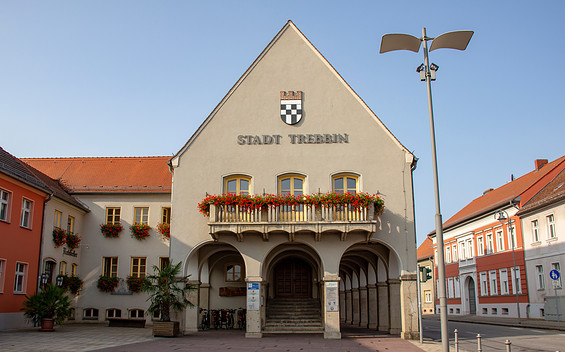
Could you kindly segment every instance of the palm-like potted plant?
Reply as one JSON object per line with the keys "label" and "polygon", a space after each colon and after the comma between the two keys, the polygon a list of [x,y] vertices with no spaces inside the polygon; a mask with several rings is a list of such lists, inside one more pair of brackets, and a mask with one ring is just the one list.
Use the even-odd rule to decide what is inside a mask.
{"label": "palm-like potted plant", "polygon": [[53,331],[54,324],[61,325],[64,321],[66,319],[70,317],[72,313],[71,308],[71,301],[65,293],[65,289],[50,284],[45,287],[40,289],[40,291],[29,297],[27,296],[22,309],[25,317],[36,325],[41,324],[41,331]]}
{"label": "palm-like potted plant", "polygon": [[192,307],[193,305],[188,299],[188,293],[196,288],[189,284],[189,276],[185,276],[179,275],[181,271],[181,262],[173,266],[171,262],[161,269],[153,265],[154,275],[147,276],[148,280],[142,290],[150,294],[147,300],[151,303],[148,309],[148,314],[160,313],[160,320],[153,323],[153,336],[167,336],[171,337],[176,336],[180,333],[179,325],[179,321],[171,321],[171,310],[176,311],[181,311],[188,306]]}

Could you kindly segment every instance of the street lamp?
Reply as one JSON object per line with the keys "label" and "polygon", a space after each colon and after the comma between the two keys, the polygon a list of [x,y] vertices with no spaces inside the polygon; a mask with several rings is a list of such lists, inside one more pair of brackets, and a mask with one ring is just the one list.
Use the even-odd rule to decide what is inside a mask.
{"label": "street lamp", "polygon": [[430,51],[442,48],[448,48],[460,50],[465,50],[473,34],[473,31],[458,31],[445,33],[435,38],[427,37],[426,32],[426,28],[422,28],[422,37],[418,38],[411,35],[403,34],[387,34],[382,37],[381,44],[380,53],[384,53],[397,50],[409,50],[417,53],[423,41],[424,55],[424,64],[419,66],[417,70],[420,74],[421,80],[425,80],[427,84],[428,104],[430,127],[433,166],[436,210],[435,220],[438,255],[438,271],[442,349],[445,352],[449,352],[449,338],[447,322],[447,307],[445,273],[445,264],[442,219],[440,207],[439,184],[438,178],[436,148],[431,86],[431,81],[435,79],[435,72],[439,68],[436,64],[429,64],[428,49],[427,41],[432,41]]}
{"label": "street lamp", "polygon": [[515,245],[513,232],[512,221],[505,210],[499,210],[495,215],[495,219],[499,221],[503,226],[505,221],[507,222],[508,231],[510,236],[510,239],[512,244],[512,248],[513,266],[512,271],[514,274],[513,287],[515,292],[518,318],[518,323],[521,323],[520,311],[519,298],[519,294],[518,277],[516,273]]}

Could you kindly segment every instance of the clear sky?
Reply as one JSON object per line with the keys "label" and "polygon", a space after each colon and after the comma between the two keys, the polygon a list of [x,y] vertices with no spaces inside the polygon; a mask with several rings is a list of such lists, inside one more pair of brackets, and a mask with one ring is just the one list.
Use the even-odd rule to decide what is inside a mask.
{"label": "clear sky", "polygon": [[4,0],[0,2],[0,146],[17,157],[110,156],[172,155],[176,153],[287,21],[292,20],[394,134],[419,160],[414,176],[418,244],[434,229],[435,212],[426,88],[415,69],[423,61],[422,54],[405,51],[379,54],[380,38],[387,33],[408,33],[419,37],[424,26],[431,37],[454,30],[471,30],[475,33],[466,51],[438,50],[431,53],[431,61],[440,66],[433,89],[443,221],[488,189],[497,187],[534,169],[535,158],[556,159],[564,154],[565,1],[389,1],[234,1],[56,0],[48,1]]}

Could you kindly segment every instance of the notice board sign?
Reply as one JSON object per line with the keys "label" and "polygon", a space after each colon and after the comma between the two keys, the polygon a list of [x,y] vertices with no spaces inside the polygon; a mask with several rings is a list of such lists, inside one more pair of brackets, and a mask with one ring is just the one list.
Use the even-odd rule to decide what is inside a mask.
{"label": "notice board sign", "polygon": [[247,286],[247,310],[259,310],[260,308],[260,284],[258,283],[248,283]]}
{"label": "notice board sign", "polygon": [[329,312],[337,312],[338,310],[339,295],[338,288],[338,282],[334,281],[330,282],[326,282],[325,284],[326,290],[326,311]]}

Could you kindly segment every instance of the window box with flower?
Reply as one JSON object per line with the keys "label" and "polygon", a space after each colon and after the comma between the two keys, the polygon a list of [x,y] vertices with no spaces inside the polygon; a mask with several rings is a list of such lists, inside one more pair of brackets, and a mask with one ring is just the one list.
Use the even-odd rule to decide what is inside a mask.
{"label": "window box with flower", "polygon": [[168,223],[159,223],[157,226],[157,231],[161,234],[164,239],[170,239],[170,224]]}
{"label": "window box with flower", "polygon": [[59,247],[65,244],[65,239],[66,241],[67,234],[65,230],[57,227],[55,227],[52,234],[53,236],[53,240],[55,247]]}
{"label": "window box with flower", "polygon": [[81,239],[78,235],[78,234],[71,233],[67,233],[66,238],[66,243],[67,247],[71,249],[77,249],[81,241]]}
{"label": "window box with flower", "polygon": [[145,239],[150,236],[149,232],[151,228],[149,225],[145,224],[138,223],[134,223],[134,224],[130,226],[131,236],[136,239],[141,241]]}
{"label": "window box with flower", "polygon": [[100,227],[102,234],[107,238],[115,238],[119,237],[119,233],[123,230],[123,228],[120,223],[116,223],[112,224],[113,223],[109,223],[105,224],[101,224]]}
{"label": "window box with flower", "polygon": [[118,277],[112,277],[101,275],[100,276],[97,282],[97,288],[102,292],[107,292],[105,293],[113,292],[118,285],[120,280]]}
{"label": "window box with flower", "polygon": [[126,280],[128,287],[128,288],[131,292],[138,293],[142,291],[145,285],[146,285],[150,282],[149,281],[145,276],[141,277],[133,276],[128,276]]}

